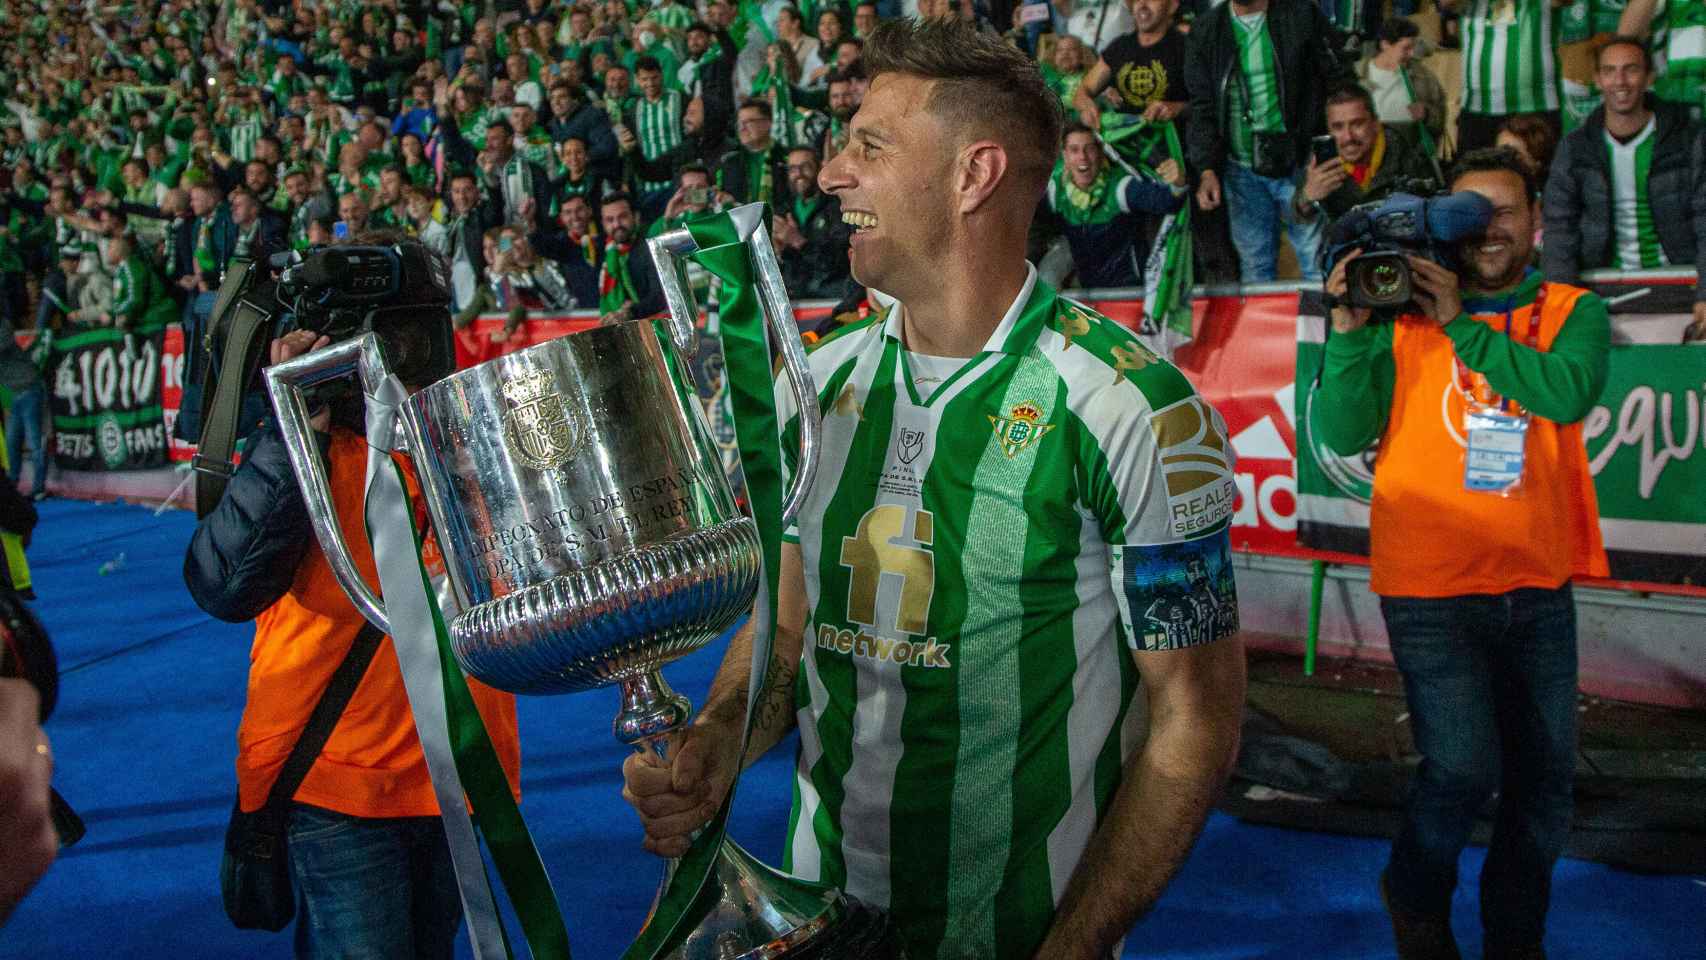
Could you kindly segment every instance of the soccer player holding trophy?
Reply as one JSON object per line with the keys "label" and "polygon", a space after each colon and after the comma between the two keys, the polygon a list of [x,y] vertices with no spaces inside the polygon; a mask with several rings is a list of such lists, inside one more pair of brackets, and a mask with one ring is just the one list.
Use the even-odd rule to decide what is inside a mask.
{"label": "soccer player holding trophy", "polygon": [[822,416],[815,475],[780,550],[774,649],[755,661],[751,632],[738,633],[701,712],[660,752],[634,753],[623,772],[653,853],[680,857],[714,815],[739,769],[799,727],[796,785],[784,871],[888,911],[910,958],[1109,958],[1188,854],[1235,756],[1245,682],[1228,533],[1235,491],[1224,423],[1180,374],[1120,326],[1047,288],[1024,258],[1026,232],[1056,156],[1062,120],[1033,63],[997,39],[951,21],[893,21],[876,28],[865,50],[873,85],[850,127],[850,144],[819,175],[857,231],[850,246],[854,277],[899,302],[818,342],[807,359],[816,403],[802,412],[788,381],[777,380],[784,463],[796,472],[795,443]]}

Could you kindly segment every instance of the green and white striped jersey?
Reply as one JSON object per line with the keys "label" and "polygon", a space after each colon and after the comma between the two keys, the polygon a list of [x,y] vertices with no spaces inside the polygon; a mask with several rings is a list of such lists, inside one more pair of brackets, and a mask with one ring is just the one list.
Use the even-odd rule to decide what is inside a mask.
{"label": "green and white striped jersey", "polygon": [[[685,102],[682,93],[672,90],[664,90],[656,103],[641,97],[634,101],[634,133],[643,156],[652,161],[678,146],[683,138],[682,120]],[[647,192],[669,188],[671,181],[641,181],[641,189]]]}
{"label": "green and white striped jersey", "polygon": [[[1178,371],[1113,322],[1053,292],[1034,271],[981,353],[969,360],[916,362],[901,345],[900,306],[822,340],[809,355],[825,429],[816,482],[788,537],[800,544],[809,616],[795,694],[800,741],[785,869],[892,910],[913,960],[1030,958],[1045,935],[1057,902],[1115,792],[1140,719],[1131,708],[1139,677],[1129,648],[1170,649],[1212,641],[1236,631],[1237,616],[1227,528],[1235,494],[1224,424]],[[785,383],[778,388],[786,458],[794,456],[799,420]]]}
{"label": "green and white striped jersey", "polygon": [[1240,56],[1235,67],[1238,75],[1225,85],[1226,117],[1229,152],[1234,159],[1247,163],[1253,159],[1253,131],[1284,131],[1285,125],[1280,101],[1277,58],[1266,21],[1266,12],[1232,16],[1232,25]]}
{"label": "green and white striped jersey", "polygon": [[1670,265],[1657,236],[1648,189],[1648,179],[1652,158],[1656,120],[1654,116],[1641,131],[1627,143],[1620,143],[1608,133],[1604,134],[1611,174],[1613,221],[1613,247],[1614,265],[1619,269],[1647,269]]}
{"label": "green and white striped jersey", "polygon": [[246,163],[253,159],[258,140],[265,134],[265,119],[259,110],[238,112],[228,116],[225,131],[229,153],[237,162]]}
{"label": "green and white striped jersey", "polygon": [[1560,109],[1557,52],[1560,16],[1549,0],[1467,0],[1460,20],[1463,73],[1461,108],[1467,112],[1498,116]]}

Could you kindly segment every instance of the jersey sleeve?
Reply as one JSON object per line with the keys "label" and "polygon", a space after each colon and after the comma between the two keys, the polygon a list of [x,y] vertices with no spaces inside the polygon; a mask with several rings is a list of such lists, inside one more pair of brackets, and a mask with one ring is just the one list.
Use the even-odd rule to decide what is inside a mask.
{"label": "jersey sleeve", "polygon": [[1120,208],[1123,213],[1142,213],[1165,215],[1178,209],[1183,203],[1183,192],[1177,192],[1161,182],[1127,175],[1118,185],[1117,192]]}
{"label": "jersey sleeve", "polygon": [[[1187,386],[1160,384],[1120,403],[1123,383],[1108,392],[1105,403],[1118,406],[1110,416],[1088,418],[1095,445],[1087,499],[1109,544],[1109,575],[1127,641],[1136,650],[1170,650],[1207,643],[1233,635],[1238,629],[1236,590],[1231,563],[1229,529],[1236,492],[1232,471],[1234,459],[1223,418]],[[1168,375],[1184,379],[1168,368],[1153,379]],[[1159,407],[1141,401],[1160,400]]]}

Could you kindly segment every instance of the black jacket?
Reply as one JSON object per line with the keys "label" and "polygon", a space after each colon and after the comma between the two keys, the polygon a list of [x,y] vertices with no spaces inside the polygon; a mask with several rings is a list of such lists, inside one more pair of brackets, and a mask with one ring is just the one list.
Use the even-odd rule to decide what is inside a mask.
{"label": "black jacket", "polygon": [[545,127],[555,145],[571,138],[579,138],[586,144],[590,165],[606,179],[614,178],[620,171],[619,147],[611,128],[608,115],[602,110],[582,100],[577,100],[568,117],[551,117]]}
{"label": "black jacket", "polygon": [[[1561,142],[1544,191],[1544,244],[1541,259],[1547,280],[1574,283],[1582,271],[1613,265],[1614,217],[1610,162],[1605,138],[1604,107],[1595,110],[1584,126],[1570,133]],[[1648,97],[1646,101],[1657,117],[1647,191],[1654,210],[1653,223],[1661,246],[1670,263],[1679,267],[1693,266],[1706,279],[1706,127],[1689,119],[1687,108]],[[1697,299],[1706,300],[1706,284],[1698,284]]]}
{"label": "black jacket", "polygon": [[[462,244],[477,275],[483,278],[487,266],[484,256],[483,238],[485,231],[504,222],[501,198],[488,197],[482,199],[469,213],[458,228],[455,222],[455,213],[450,213],[446,228],[453,232],[450,240],[451,260],[458,243]],[[454,232],[460,229],[459,238]]]}
{"label": "black jacket", "polygon": [[571,240],[564,230],[558,226],[547,231],[531,233],[530,242],[536,252],[558,264],[577,304],[583,307],[596,305],[599,298],[599,281],[598,264],[594,262],[589,263],[580,245]]}
{"label": "black jacket", "polygon": [[[714,180],[718,187],[735,197],[737,201],[744,203],[756,200],[757,184],[748,183],[747,150],[738,146],[723,155],[713,172]],[[789,193],[786,169],[788,149],[773,142],[767,158],[771,168],[772,188],[771,202],[778,205]]]}
{"label": "black jacket", "polygon": [[1366,187],[1360,187],[1349,177],[1321,202],[1329,220],[1336,220],[1356,205],[1383,199],[1395,192],[1403,191],[1428,193],[1439,189],[1435,169],[1421,145],[1414,124],[1397,127],[1384,124],[1385,145],[1381,166],[1370,178]]}
{"label": "black jacket", "polygon": [[[850,281],[848,250],[854,227],[842,222],[839,201],[833,196],[818,194],[819,202],[805,221],[798,224],[806,244],[798,250],[779,249],[779,258],[785,283],[790,295],[799,299],[825,299],[838,300],[847,294]],[[774,207],[776,215],[794,215],[794,205],[790,202]]]}
{"label": "black jacket", "polygon": [[[248,439],[242,460],[216,507],[198,522],[187,551],[183,569],[186,586],[199,608],[227,623],[251,621],[287,592],[313,541],[312,526],[281,433],[271,420]],[[330,443],[325,435],[320,435],[322,456]]]}
{"label": "black jacket", "polygon": [[[1276,55],[1282,114],[1292,140],[1298,170],[1305,164],[1311,137],[1324,131],[1324,103],[1332,86],[1354,78],[1339,62],[1333,48],[1333,29],[1319,8],[1307,0],[1269,0],[1267,24]],[[1222,3],[1196,20],[1188,36],[1185,83],[1191,98],[1186,150],[1192,169],[1222,171],[1227,158],[1226,119],[1221,116],[1227,85],[1238,81],[1233,76],[1237,52],[1230,3]]]}
{"label": "black jacket", "polygon": [[662,285],[648,245],[641,237],[635,241],[630,251],[628,269],[636,297],[631,314],[635,318],[653,317],[662,314],[667,308]]}

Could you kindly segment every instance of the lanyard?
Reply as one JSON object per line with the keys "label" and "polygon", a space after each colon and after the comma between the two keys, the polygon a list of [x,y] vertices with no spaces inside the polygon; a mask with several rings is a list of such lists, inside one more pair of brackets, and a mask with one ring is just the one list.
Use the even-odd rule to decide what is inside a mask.
{"label": "lanyard", "polygon": [[[1499,395],[1492,390],[1484,375],[1471,370],[1453,353],[1454,384],[1467,403],[1487,407],[1497,406],[1503,412],[1513,412],[1511,399]],[[1538,287],[1526,325],[1524,341],[1528,348],[1538,350],[1539,331],[1548,287],[1543,281]],[[1515,305],[1506,300],[1504,333],[1507,338],[1511,335]]]}

